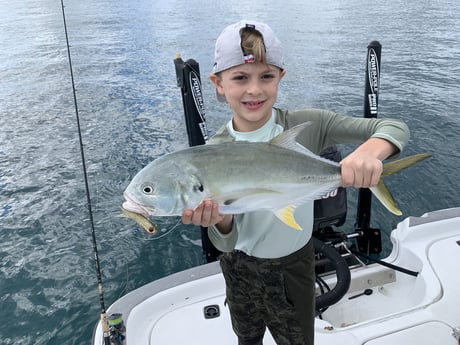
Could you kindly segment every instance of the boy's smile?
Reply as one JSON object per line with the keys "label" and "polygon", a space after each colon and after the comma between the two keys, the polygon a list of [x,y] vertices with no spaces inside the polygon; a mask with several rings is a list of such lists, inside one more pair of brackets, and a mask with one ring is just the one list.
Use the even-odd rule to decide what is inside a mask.
{"label": "boy's smile", "polygon": [[263,106],[264,105],[264,101],[260,101],[262,102],[241,102],[250,110],[256,110]]}
{"label": "boy's smile", "polygon": [[272,108],[276,100],[280,80],[284,77],[286,71],[274,66],[261,63],[249,63],[234,67],[219,73],[219,75],[212,74],[211,79],[215,85],[219,94],[224,95],[233,112],[233,125],[235,130],[245,132],[256,130],[264,125],[272,115]]}

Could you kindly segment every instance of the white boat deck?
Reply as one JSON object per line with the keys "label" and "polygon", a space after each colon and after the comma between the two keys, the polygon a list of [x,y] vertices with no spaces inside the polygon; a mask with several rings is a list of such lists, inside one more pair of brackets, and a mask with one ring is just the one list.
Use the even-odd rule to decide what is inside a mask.
{"label": "white boat deck", "polygon": [[[431,213],[426,217],[408,218],[399,224],[397,229],[392,233],[393,251],[385,261],[420,273],[417,278],[376,264],[352,270],[352,282],[349,292],[340,302],[328,308],[315,323],[315,344],[366,345],[410,344],[425,345],[441,344],[446,345],[459,345],[458,341],[452,336],[453,329],[460,326],[460,273],[460,208]],[[130,293],[112,305],[108,312],[122,312],[127,328],[127,345],[148,344],[187,345],[200,344],[237,344],[236,336],[232,333],[228,309],[225,305],[225,284],[218,263],[212,263],[179,273],[154,282]],[[211,311],[219,310],[219,316],[206,319],[204,310],[211,305]],[[374,293],[349,300],[350,297],[366,289],[371,288]],[[275,344],[268,331],[263,344]],[[102,337],[99,324],[95,334],[95,340]],[[329,282],[334,286],[334,278],[330,277]],[[103,344],[100,340],[94,344]]]}

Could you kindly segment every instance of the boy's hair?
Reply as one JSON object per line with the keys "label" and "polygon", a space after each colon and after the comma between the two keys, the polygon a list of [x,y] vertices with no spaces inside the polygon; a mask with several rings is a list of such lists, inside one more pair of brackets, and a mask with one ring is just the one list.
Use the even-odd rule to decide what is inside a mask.
{"label": "boy's hair", "polygon": [[256,62],[260,62],[276,66],[283,70],[284,68],[281,43],[268,25],[259,22],[242,20],[225,28],[216,40],[215,53],[215,62],[212,71],[215,74],[241,64]]}
{"label": "boy's hair", "polygon": [[245,56],[253,56],[254,60],[258,62],[266,63],[266,53],[265,46],[262,35],[257,30],[250,28],[241,28],[241,48]]}

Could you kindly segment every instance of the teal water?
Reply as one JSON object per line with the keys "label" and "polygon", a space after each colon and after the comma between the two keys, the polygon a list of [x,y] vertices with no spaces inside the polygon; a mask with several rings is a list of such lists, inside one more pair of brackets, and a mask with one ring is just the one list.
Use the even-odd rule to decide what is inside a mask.
{"label": "teal water", "polygon": [[[157,241],[143,233],[132,221],[117,217],[123,200],[122,192],[134,174],[155,157],[187,146],[180,91],[176,86],[173,62],[176,52],[200,62],[209,130],[213,133],[230,115],[226,107],[215,100],[213,88],[207,78],[212,66],[214,41],[223,26],[245,17],[269,22],[284,44],[287,75],[282,84],[278,106],[291,108],[322,107],[362,117],[364,75],[366,47],[371,40],[379,40],[382,45],[382,73],[379,115],[405,119],[413,132],[406,154],[431,151],[435,157],[388,180],[405,216],[397,217],[389,214],[376,203],[371,224],[384,230],[386,240],[391,229],[408,214],[418,216],[428,211],[460,205],[457,189],[460,164],[458,145],[460,126],[459,77],[460,5],[455,0],[374,2],[368,3],[362,0],[340,1],[255,1],[244,3],[231,0],[210,3],[200,0],[185,1],[107,0],[96,1],[65,1],[71,50],[106,301],[107,306],[123,294],[152,280],[204,262],[198,228],[179,224],[177,219],[159,220],[160,230],[168,234]],[[99,316],[99,303],[69,70],[60,2],[48,0],[0,1],[0,211],[0,344],[89,344],[94,326]],[[350,190],[348,230],[353,226],[356,193]],[[392,248],[387,242],[384,255]]]}

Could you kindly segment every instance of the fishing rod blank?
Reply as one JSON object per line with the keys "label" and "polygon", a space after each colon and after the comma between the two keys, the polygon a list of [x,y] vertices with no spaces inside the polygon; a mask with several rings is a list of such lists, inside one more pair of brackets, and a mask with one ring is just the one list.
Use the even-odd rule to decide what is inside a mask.
{"label": "fishing rod blank", "polygon": [[80,123],[76,93],[70,49],[67,28],[65,12],[63,0],[61,0],[61,4],[63,20],[67,49],[68,60],[69,64],[71,81],[73,94],[75,112],[80,146],[80,150],[87,201],[87,206],[89,214],[89,218],[91,227],[92,243],[96,269],[101,315],[101,322],[103,333],[104,345],[111,345],[110,336],[110,331],[106,314],[106,311],[103,292],[99,256],[98,255],[97,243],[93,216],[92,207],[87,174],[86,163]]}

